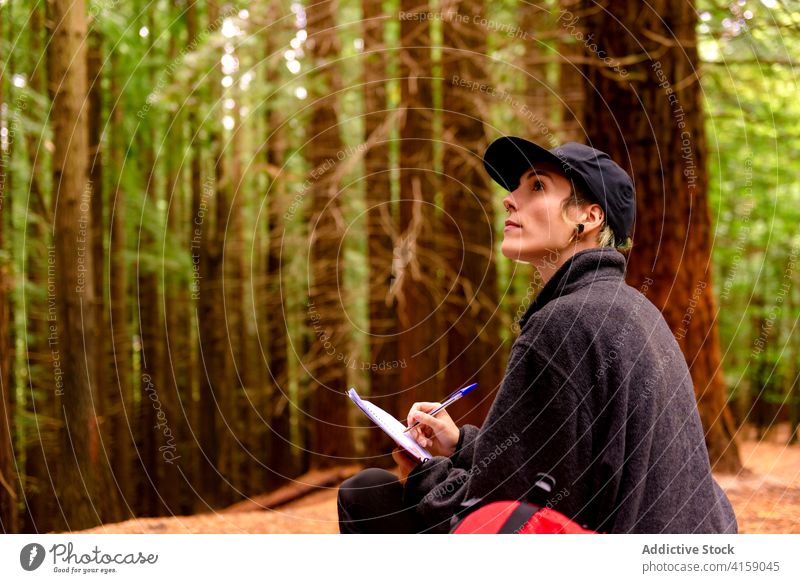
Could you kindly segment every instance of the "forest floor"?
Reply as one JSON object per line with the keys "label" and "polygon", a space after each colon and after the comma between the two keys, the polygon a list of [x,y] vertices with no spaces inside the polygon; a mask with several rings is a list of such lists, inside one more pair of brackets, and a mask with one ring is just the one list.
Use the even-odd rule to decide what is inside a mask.
{"label": "forest floor", "polygon": [[[280,503],[280,499],[297,496],[297,484],[289,485],[295,492],[284,490],[259,496],[217,512],[185,516],[133,519],[120,523],[104,525],[80,532],[85,533],[338,533],[336,500],[337,484],[341,479],[357,471],[358,467],[348,466],[334,475],[332,484],[330,475],[309,474],[298,480],[306,494],[289,502]],[[715,475],[733,505],[737,516],[740,533],[800,533],[800,445],[786,446],[784,427],[779,427],[759,441],[755,440],[751,430],[747,438],[739,440],[740,455],[745,468],[739,475]]]}

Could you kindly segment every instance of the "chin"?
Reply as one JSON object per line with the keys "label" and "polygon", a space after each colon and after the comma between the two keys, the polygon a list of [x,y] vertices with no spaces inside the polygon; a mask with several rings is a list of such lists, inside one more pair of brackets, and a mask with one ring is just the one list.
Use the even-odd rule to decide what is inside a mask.
{"label": "chin", "polygon": [[529,260],[525,258],[523,250],[518,247],[514,246],[506,246],[505,244],[501,246],[501,252],[507,259],[523,263],[529,263]]}

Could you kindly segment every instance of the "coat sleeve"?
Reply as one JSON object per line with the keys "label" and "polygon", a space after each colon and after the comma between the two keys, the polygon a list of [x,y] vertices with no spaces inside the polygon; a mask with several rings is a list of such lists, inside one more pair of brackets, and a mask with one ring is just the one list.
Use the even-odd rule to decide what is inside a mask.
{"label": "coat sleeve", "polygon": [[416,506],[417,511],[427,528],[426,532],[437,533],[445,533],[449,531],[451,517],[457,511],[467,492],[467,484],[470,478],[470,470],[454,467],[451,458],[440,456],[436,456],[431,459],[416,466],[408,475],[404,490],[404,506]]}
{"label": "coat sleeve", "polygon": [[449,457],[437,456],[417,466],[409,473],[404,491],[404,504],[408,506],[416,506],[419,513],[422,514],[431,532],[445,533],[449,531],[451,517],[459,507],[466,493],[466,484],[472,473],[471,467],[479,428],[473,425],[466,424],[459,429],[459,439],[454,453]]}
{"label": "coat sleeve", "polygon": [[466,424],[460,428],[458,444],[456,444],[455,451],[450,457],[454,466],[467,469],[471,466],[475,448],[476,439],[479,432],[479,428],[470,424]]}
{"label": "coat sleeve", "polygon": [[526,500],[542,505],[548,502],[537,490],[541,474],[547,474],[556,480],[555,493],[566,487],[570,493],[558,500],[557,510],[569,510],[582,499],[584,486],[581,475],[590,463],[591,455],[590,421],[582,403],[579,389],[570,382],[561,368],[552,365],[548,356],[527,345],[515,342],[501,388],[482,427],[463,431],[461,448],[452,457],[436,457],[419,465],[409,474],[404,492],[406,504],[416,504],[417,513],[433,532],[447,532],[451,516],[460,510],[462,503],[478,498],[486,502],[497,500]]}

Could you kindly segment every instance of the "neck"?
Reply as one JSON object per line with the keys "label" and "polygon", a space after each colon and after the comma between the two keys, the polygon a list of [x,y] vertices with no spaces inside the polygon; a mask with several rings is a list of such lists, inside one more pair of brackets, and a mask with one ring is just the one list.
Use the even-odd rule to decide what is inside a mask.
{"label": "neck", "polygon": [[559,268],[569,259],[578,252],[597,247],[597,246],[586,241],[582,241],[562,249],[547,249],[544,254],[530,263],[537,269],[544,285],[548,282]]}

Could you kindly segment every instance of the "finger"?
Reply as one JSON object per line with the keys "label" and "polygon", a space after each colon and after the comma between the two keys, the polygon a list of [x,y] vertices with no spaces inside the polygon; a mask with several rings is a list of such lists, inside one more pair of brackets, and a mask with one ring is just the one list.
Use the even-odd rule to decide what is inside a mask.
{"label": "finger", "polygon": [[445,428],[444,422],[430,415],[421,411],[414,412],[414,421],[418,421],[422,424],[426,425],[431,428],[435,433]]}
{"label": "finger", "polygon": [[430,412],[440,405],[440,403],[424,402],[415,402],[411,407],[407,416],[407,426],[413,425],[413,414],[418,411],[426,412]]}
{"label": "finger", "polygon": [[440,402],[421,402],[419,410],[425,413],[429,413],[442,405]]}
{"label": "finger", "polygon": [[412,429],[409,433],[411,433],[413,438],[416,442],[424,447],[423,443],[425,438],[423,434],[419,431],[419,428],[424,427],[420,425],[416,428]]}

